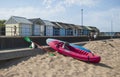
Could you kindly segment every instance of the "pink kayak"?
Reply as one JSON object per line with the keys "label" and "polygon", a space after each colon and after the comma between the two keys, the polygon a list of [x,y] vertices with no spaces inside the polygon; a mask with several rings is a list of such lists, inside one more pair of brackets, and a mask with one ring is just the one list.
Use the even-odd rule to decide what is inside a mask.
{"label": "pink kayak", "polygon": [[77,48],[73,47],[69,45],[68,44],[67,49],[65,48],[63,48],[64,42],[56,41],[52,41],[48,43],[49,46],[61,54],[72,57],[76,59],[82,60],[83,61],[87,61],[93,63],[99,63],[101,59],[101,57],[94,54],[90,52],[87,52],[83,50],[81,50]]}

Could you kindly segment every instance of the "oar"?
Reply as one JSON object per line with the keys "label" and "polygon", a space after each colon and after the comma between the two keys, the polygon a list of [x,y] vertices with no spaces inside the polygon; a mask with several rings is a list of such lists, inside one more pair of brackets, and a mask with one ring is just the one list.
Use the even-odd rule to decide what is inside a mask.
{"label": "oar", "polygon": [[[32,44],[28,47],[32,48],[36,48],[34,47],[36,46],[41,49],[45,51],[50,52],[50,50],[46,48],[45,48],[39,44],[37,44],[37,43],[32,41],[29,37],[24,37],[24,41],[25,40],[30,43]],[[50,53],[51,56],[53,56],[55,55]]]}
{"label": "oar", "polygon": [[30,43],[32,42],[30,38],[28,37],[24,37],[24,41],[25,40]]}
{"label": "oar", "polygon": [[24,37],[24,41],[25,40],[30,43],[32,44],[28,47],[31,48],[35,48],[35,43],[33,42],[32,41],[29,37]]}
{"label": "oar", "polygon": [[30,43],[32,44],[28,47],[33,48],[35,48],[37,46],[39,48],[43,49],[43,47],[35,42],[34,42],[28,37],[24,37],[24,41],[25,40]]}

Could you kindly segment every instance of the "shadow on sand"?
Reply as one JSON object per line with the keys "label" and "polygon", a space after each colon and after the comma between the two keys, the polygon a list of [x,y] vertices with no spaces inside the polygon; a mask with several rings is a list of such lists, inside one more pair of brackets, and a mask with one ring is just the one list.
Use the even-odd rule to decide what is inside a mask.
{"label": "shadow on sand", "polygon": [[53,52],[53,49],[48,47],[49,48],[44,48],[39,50],[39,53],[34,54],[36,55],[29,56],[18,58],[6,60],[0,61],[0,69],[5,69],[18,64],[19,63],[23,61],[26,61],[32,57],[33,57],[39,54],[39,55],[43,55],[48,52]]}
{"label": "shadow on sand", "polygon": [[99,66],[111,69],[114,69],[112,67],[103,63],[97,63],[99,64],[94,64],[95,66]]}
{"label": "shadow on sand", "polygon": [[[28,56],[19,58],[11,59],[0,61],[0,69],[5,69],[18,64],[19,63],[23,61],[26,61],[32,57],[36,56],[37,55],[38,55],[38,54],[31,56]],[[41,51],[39,54],[40,55],[44,55],[46,52],[45,51]]]}
{"label": "shadow on sand", "polygon": [[103,67],[111,69],[114,69],[112,67],[103,63],[93,63],[82,61],[89,64],[94,64],[92,65]]}

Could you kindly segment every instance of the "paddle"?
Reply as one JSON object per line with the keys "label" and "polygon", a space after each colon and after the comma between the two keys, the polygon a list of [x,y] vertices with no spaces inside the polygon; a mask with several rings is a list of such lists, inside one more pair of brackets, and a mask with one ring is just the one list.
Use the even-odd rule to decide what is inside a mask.
{"label": "paddle", "polygon": [[28,37],[24,37],[24,41],[25,40],[28,42],[32,42],[30,38]]}
{"label": "paddle", "polygon": [[28,47],[31,48],[35,48],[35,43],[31,41],[32,40],[28,37],[24,37],[24,41],[25,40],[30,43],[32,44]]}
{"label": "paddle", "polygon": [[[24,37],[24,40],[32,44],[28,47],[32,48],[36,48],[34,47],[36,46],[41,49],[45,51],[47,51],[51,52],[49,49],[45,48],[39,44],[37,44],[37,43],[32,41],[29,37]],[[54,56],[56,54],[49,53],[50,56]]]}
{"label": "paddle", "polygon": [[43,47],[35,42],[34,42],[28,37],[24,37],[24,40],[32,44],[28,47],[33,48],[35,48],[37,46],[39,48],[43,49]]}

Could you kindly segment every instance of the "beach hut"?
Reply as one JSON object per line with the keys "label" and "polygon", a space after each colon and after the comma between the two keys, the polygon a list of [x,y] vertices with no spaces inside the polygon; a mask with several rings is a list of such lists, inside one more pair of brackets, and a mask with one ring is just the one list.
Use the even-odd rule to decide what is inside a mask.
{"label": "beach hut", "polygon": [[78,30],[81,29],[77,26],[79,25],[69,24],[69,26],[70,26],[73,33],[72,35],[74,36],[78,36]]}
{"label": "beach hut", "polygon": [[53,35],[56,36],[61,36],[60,31],[61,33],[61,29],[62,27],[56,22],[51,22],[56,26],[53,26]]}
{"label": "beach hut", "polygon": [[100,32],[98,28],[93,26],[87,26],[90,27],[92,30],[92,32],[96,33],[98,36]]}
{"label": "beach hut", "polygon": [[73,29],[74,31],[74,27],[70,24],[66,24],[64,23],[67,27],[66,32],[66,36],[73,36],[73,32],[74,32]]}
{"label": "beach hut", "polygon": [[32,34],[32,28],[31,30],[32,26],[32,22],[31,22],[27,19],[23,17],[14,16],[10,17],[5,23],[6,35],[7,36],[31,36]]}
{"label": "beach hut", "polygon": [[82,33],[81,34],[85,36],[88,36],[92,30],[90,27],[86,26],[80,26],[84,29],[82,29]]}
{"label": "beach hut", "polygon": [[32,26],[32,35],[35,36],[44,36],[45,32],[44,34],[45,28],[45,26],[43,21],[39,18],[35,18],[33,19],[28,19],[33,23]]}
{"label": "beach hut", "polygon": [[60,22],[57,22],[57,24],[59,24],[61,26],[60,33],[62,36],[69,36],[74,33],[71,32],[71,28],[72,27],[68,26],[68,24]]}
{"label": "beach hut", "polygon": [[81,36],[83,31],[83,28],[79,25],[75,25],[76,29],[75,28],[76,32],[74,33],[75,35],[76,36]]}
{"label": "beach hut", "polygon": [[77,27],[73,24],[64,23],[60,22],[56,22],[56,25],[57,23],[60,27],[60,35],[63,36],[77,36]]}
{"label": "beach hut", "polygon": [[63,23],[58,22],[54,22],[58,27],[59,25],[59,35],[61,36],[65,36],[65,28],[67,28],[63,25],[61,24]]}
{"label": "beach hut", "polygon": [[53,36],[54,35],[53,31],[54,33],[54,29],[55,25],[51,22],[47,20],[43,20],[43,21],[45,25],[45,35],[48,36]]}
{"label": "beach hut", "polygon": [[61,26],[60,33],[61,36],[66,36],[66,29],[67,29],[66,25],[65,25],[61,22],[57,22],[57,24],[59,24]]}

